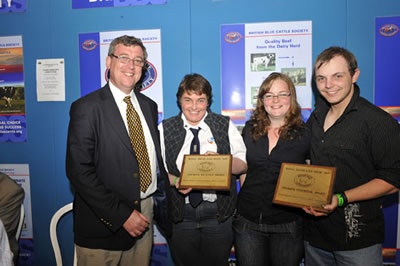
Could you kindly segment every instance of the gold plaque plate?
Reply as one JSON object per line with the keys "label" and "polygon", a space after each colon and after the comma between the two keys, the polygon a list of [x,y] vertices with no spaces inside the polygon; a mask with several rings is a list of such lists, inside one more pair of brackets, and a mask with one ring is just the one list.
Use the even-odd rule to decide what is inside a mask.
{"label": "gold plaque plate", "polygon": [[333,186],[335,178],[336,168],[332,167],[319,166],[303,164],[282,163],[279,177],[273,199],[273,203],[286,205],[294,207],[312,207],[317,210],[323,212],[328,212],[321,207],[331,202]]}
{"label": "gold plaque plate", "polygon": [[180,188],[190,188],[204,190],[229,190],[230,186],[232,159],[232,154],[213,154],[211,155],[184,155],[184,157],[180,181]]}

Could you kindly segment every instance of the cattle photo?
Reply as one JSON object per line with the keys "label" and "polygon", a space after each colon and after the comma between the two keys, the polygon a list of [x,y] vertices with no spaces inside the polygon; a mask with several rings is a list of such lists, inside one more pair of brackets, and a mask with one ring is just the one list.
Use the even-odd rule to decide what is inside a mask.
{"label": "cattle photo", "polygon": [[283,68],[282,67],[281,72],[287,75],[291,80],[295,86],[305,86],[306,84],[306,68]]}
{"label": "cattle photo", "polygon": [[20,86],[3,86],[1,87],[0,88],[0,114],[6,114],[25,113],[24,87]]}
{"label": "cattle photo", "polygon": [[5,100],[5,107],[11,107],[11,101],[16,92],[16,88],[14,87],[8,86],[10,87],[0,87],[0,100]]}
{"label": "cattle photo", "polygon": [[275,53],[262,53],[258,54],[251,54],[251,70],[252,72],[265,71],[274,71],[275,69]]}

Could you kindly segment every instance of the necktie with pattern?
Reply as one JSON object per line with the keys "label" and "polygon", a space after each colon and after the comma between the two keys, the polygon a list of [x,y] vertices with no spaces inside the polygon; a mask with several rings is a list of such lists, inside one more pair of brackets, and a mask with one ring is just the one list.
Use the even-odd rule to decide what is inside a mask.
{"label": "necktie with pattern", "polygon": [[146,145],[145,139],[141,122],[140,118],[138,114],[135,110],[130,99],[132,97],[127,95],[124,99],[124,102],[127,103],[127,107],[126,112],[129,131],[130,141],[137,158],[139,166],[140,180],[140,190],[144,193],[152,182],[150,162]]}
{"label": "necktie with pattern", "polygon": [[[194,137],[191,143],[190,150],[190,154],[200,154],[200,144],[199,140],[198,135],[200,128],[196,129],[192,128],[190,128],[191,132],[193,133]],[[192,206],[192,207],[196,208],[202,201],[202,192],[200,191],[191,191],[189,194],[189,201]]]}

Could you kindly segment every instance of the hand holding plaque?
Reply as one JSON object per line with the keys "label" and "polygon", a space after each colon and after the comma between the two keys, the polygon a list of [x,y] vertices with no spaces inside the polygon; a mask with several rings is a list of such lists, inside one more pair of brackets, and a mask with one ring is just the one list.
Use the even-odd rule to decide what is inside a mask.
{"label": "hand holding plaque", "polygon": [[232,162],[232,154],[214,154],[212,155],[184,155],[179,187],[182,188],[189,188],[205,190],[230,190],[230,185]]}
{"label": "hand holding plaque", "polygon": [[320,166],[301,164],[282,163],[280,174],[274,195],[273,202],[277,204],[281,204],[296,207],[311,207],[321,212],[327,212],[327,210],[323,209],[323,206],[330,203],[332,196],[332,192],[335,176],[335,172],[336,168],[331,167]]}

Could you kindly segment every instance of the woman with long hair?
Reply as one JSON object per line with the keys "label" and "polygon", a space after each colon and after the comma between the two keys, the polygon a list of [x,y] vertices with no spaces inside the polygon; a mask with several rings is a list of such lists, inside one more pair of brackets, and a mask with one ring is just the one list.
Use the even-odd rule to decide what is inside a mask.
{"label": "woman with long hair", "polygon": [[272,201],[282,163],[305,163],[309,156],[310,142],[310,133],[303,122],[301,115],[301,108],[297,102],[295,86],[289,77],[281,73],[272,73],[264,80],[259,89],[256,108],[253,112],[250,120],[246,122],[242,135],[247,149],[246,158],[248,165],[247,173],[240,177],[241,187],[238,198],[237,209],[233,223],[235,237],[234,242],[238,266],[259,265],[299,265],[303,257],[304,250],[303,239],[302,210],[295,208],[273,204]]}

